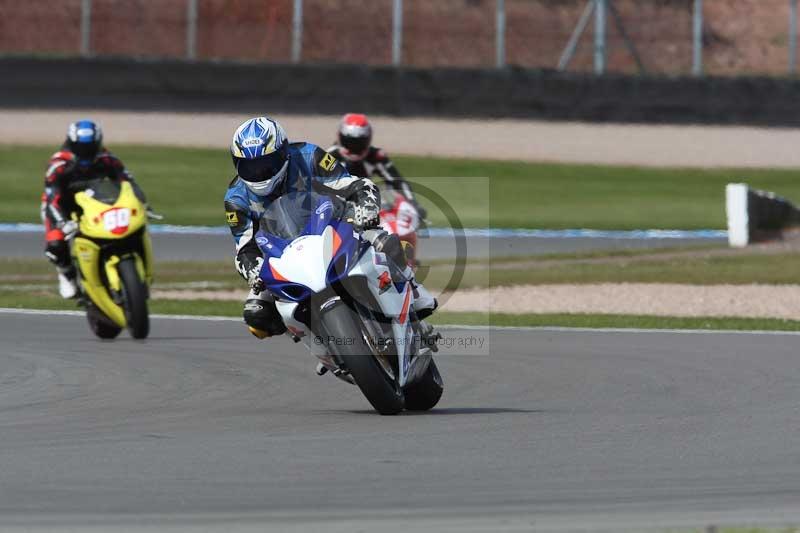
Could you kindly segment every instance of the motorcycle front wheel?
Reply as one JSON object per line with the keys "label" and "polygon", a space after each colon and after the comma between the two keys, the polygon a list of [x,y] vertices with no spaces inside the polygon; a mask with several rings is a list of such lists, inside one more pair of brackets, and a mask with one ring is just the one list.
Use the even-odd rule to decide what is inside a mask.
{"label": "motorcycle front wheel", "polygon": [[107,340],[116,338],[123,329],[115,324],[95,306],[92,302],[87,302],[87,321],[91,330],[98,338]]}
{"label": "motorcycle front wheel", "polygon": [[338,303],[331,308],[323,311],[320,317],[320,330],[330,351],[335,354],[347,369],[359,388],[370,403],[381,415],[393,415],[402,411],[404,407],[403,393],[377,360],[369,345],[365,340],[359,318],[353,310],[344,303]]}
{"label": "motorcycle front wheel", "polygon": [[137,270],[135,260],[131,258],[126,258],[119,262],[117,267],[122,285],[123,299],[123,304],[129,331],[134,339],[145,339],[149,333],[149,316],[147,304],[147,289]]}

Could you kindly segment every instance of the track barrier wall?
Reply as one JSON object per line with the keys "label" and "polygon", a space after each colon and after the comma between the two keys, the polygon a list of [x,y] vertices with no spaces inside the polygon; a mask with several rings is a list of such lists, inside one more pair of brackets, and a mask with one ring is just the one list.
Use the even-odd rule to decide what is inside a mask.
{"label": "track barrier wall", "polygon": [[174,60],[2,58],[0,64],[0,106],[7,108],[78,108],[186,111],[339,114],[346,110],[397,116],[473,117],[641,123],[704,124],[742,124],[768,126],[800,126],[800,81],[788,78],[677,78],[612,75],[606,76],[520,69],[428,69],[379,66],[192,62]]}

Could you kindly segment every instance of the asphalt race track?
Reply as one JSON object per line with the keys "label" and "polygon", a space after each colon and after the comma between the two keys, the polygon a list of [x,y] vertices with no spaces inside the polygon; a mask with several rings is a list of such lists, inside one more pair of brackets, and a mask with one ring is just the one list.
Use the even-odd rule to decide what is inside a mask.
{"label": "asphalt race track", "polygon": [[440,407],[428,415],[375,416],[357,390],[331,376],[316,377],[313,357],[287,339],[257,342],[236,320],[203,321],[156,318],[150,340],[138,343],[125,336],[111,343],[92,339],[81,315],[0,313],[0,529],[93,531],[166,530],[246,531],[373,530],[489,531],[607,529],[760,522],[771,525],[800,520],[800,335],[649,332],[447,329],[439,361],[447,387]]}
{"label": "asphalt race track", "polygon": [[[467,256],[473,258],[521,256],[617,249],[638,249],[662,247],[699,246],[725,243],[725,239],[632,239],[598,238],[479,237],[467,237]],[[234,248],[231,237],[224,235],[172,234],[161,233],[152,235],[156,257],[161,260],[232,260]],[[44,243],[42,234],[30,232],[14,233],[0,232],[0,247],[3,257],[30,258],[43,258]],[[420,258],[431,260],[451,258],[456,256],[456,246],[453,238],[438,237],[418,240]]]}

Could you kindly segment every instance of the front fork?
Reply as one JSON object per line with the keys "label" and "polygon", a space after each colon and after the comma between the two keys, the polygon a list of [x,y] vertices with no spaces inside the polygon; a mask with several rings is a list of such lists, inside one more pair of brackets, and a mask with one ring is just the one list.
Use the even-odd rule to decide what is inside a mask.
{"label": "front fork", "polygon": [[118,326],[124,328],[127,322],[124,311],[112,296],[112,291],[118,291],[120,286],[120,280],[116,270],[116,265],[119,261],[118,257],[114,256],[103,265],[103,273],[108,281],[108,289],[104,283],[101,271],[101,247],[91,240],[81,237],[76,237],[73,246],[73,253],[80,271],[81,285],[84,293],[99,310]]}
{"label": "front fork", "polygon": [[120,327],[126,327],[127,323],[125,313],[120,304],[122,303],[120,296],[122,288],[117,266],[123,258],[133,256],[140,279],[145,280],[147,288],[152,282],[153,262],[152,245],[148,232],[144,232],[141,237],[143,254],[132,252],[121,254],[115,254],[105,260],[101,270],[101,246],[85,237],[76,237],[73,246],[72,252],[81,273],[81,284],[84,292],[99,309],[110,319]]}

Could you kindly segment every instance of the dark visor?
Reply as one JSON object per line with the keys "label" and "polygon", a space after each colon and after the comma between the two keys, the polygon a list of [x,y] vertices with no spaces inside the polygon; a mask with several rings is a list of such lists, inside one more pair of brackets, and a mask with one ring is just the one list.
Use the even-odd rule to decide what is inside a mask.
{"label": "dark visor", "polygon": [[99,147],[97,143],[91,142],[76,142],[71,144],[71,151],[81,160],[94,160],[98,152]]}
{"label": "dark visor", "polygon": [[363,153],[369,146],[370,141],[369,137],[352,137],[341,135],[341,141],[344,148],[353,153],[358,154]]}
{"label": "dark visor", "polygon": [[286,161],[286,150],[280,150],[269,155],[254,159],[238,159],[236,166],[238,175],[244,180],[254,182],[264,181],[273,177],[280,171]]}

